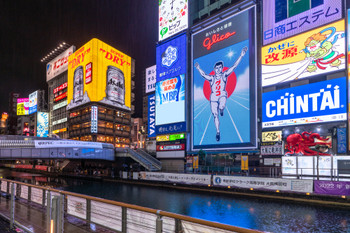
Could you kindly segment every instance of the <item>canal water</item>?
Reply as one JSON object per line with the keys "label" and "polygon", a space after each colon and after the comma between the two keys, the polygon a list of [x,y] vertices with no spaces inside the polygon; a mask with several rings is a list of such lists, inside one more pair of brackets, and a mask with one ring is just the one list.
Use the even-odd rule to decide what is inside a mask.
{"label": "canal water", "polygon": [[198,218],[246,228],[255,229],[268,232],[283,233],[290,233],[294,232],[307,233],[311,232],[350,233],[350,210],[337,207],[326,207],[313,205],[267,200],[216,194],[210,193],[199,193],[186,190],[175,190],[167,188],[161,188],[135,185],[113,182],[90,181],[78,179],[68,179],[44,177],[40,175],[21,172],[16,172],[5,169],[0,169],[0,176],[10,179],[14,179],[39,184],[45,184],[63,190],[94,196],[127,203],[171,212]]}

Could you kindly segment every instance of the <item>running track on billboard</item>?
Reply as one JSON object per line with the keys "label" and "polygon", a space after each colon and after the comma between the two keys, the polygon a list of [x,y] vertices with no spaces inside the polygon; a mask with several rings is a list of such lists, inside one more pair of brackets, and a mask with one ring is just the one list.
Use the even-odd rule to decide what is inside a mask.
{"label": "running track on billboard", "polygon": [[[226,105],[223,116],[219,115],[220,125],[220,131],[221,137],[220,142],[216,142],[216,131],[214,123],[214,119],[210,107],[210,103],[207,99],[203,99],[195,101],[194,105],[195,107],[193,112],[194,120],[194,145],[202,145],[225,144],[240,143],[249,142],[250,138],[250,132],[249,128],[250,124],[249,113],[249,92],[234,93],[226,100]],[[198,132],[196,121],[205,123],[203,132]]]}

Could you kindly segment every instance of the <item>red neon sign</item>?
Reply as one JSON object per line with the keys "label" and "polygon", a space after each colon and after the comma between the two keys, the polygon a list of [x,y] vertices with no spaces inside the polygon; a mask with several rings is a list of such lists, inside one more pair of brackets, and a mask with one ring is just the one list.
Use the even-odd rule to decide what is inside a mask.
{"label": "red neon sign", "polygon": [[65,89],[66,87],[67,89],[67,82],[66,82],[61,85],[55,88],[53,91],[54,94],[60,91],[61,90]]}
{"label": "red neon sign", "polygon": [[64,92],[64,93],[56,97],[54,100],[56,102],[62,99],[67,97],[67,92]]}
{"label": "red neon sign", "polygon": [[234,32],[230,33],[232,32],[227,32],[227,33],[222,35],[218,34],[215,34],[211,37],[213,38],[206,38],[203,42],[203,46],[209,50],[211,49],[212,45],[213,45],[226,39],[227,39],[232,36],[236,34],[235,30]]}

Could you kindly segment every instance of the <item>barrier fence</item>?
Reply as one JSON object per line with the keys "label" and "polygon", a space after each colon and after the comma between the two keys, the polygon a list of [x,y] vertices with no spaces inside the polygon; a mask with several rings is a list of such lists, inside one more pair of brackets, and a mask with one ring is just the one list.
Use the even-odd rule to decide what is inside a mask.
{"label": "barrier fence", "polygon": [[[86,232],[86,227],[97,232],[121,232],[142,233],[146,232],[165,233],[171,232],[178,233],[193,233],[214,232],[223,233],[230,232],[247,233],[262,232],[255,230],[247,229],[219,223],[204,220],[159,210],[104,199],[35,185],[20,182],[6,179],[0,179],[1,183],[0,190],[2,195],[0,203],[0,212],[10,220],[11,226],[17,225],[28,231],[39,232],[50,232],[54,233],[59,232]],[[36,219],[35,216],[29,216],[31,220],[30,224],[32,229],[21,222],[23,215],[27,216],[31,214],[34,208],[38,213],[42,213],[41,218]],[[23,205],[27,207],[27,213],[24,213]],[[4,197],[6,197],[6,204],[2,204]]]}

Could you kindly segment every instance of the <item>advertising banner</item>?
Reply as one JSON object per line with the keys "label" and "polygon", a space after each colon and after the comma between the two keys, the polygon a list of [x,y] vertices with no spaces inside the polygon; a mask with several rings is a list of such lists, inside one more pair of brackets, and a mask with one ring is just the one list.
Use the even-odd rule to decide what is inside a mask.
{"label": "advertising banner", "polygon": [[347,151],[347,147],[346,132],[346,128],[337,128],[337,154],[345,154]]}
{"label": "advertising banner", "polygon": [[34,140],[35,146],[35,148],[63,148],[67,147],[86,148],[91,148],[102,149],[102,143],[94,142],[87,142],[71,140]]}
{"label": "advertising banner", "polygon": [[157,145],[157,151],[170,151],[185,150],[185,144],[171,144],[167,145]]}
{"label": "advertising banner", "polygon": [[346,77],[309,84],[307,86],[300,86],[264,93],[262,96],[262,127],[264,128],[306,124],[320,123],[338,121],[343,121],[347,120],[347,105],[346,100],[347,92]]}
{"label": "advertising banner", "polygon": [[53,110],[55,110],[66,106],[67,104],[67,100],[66,100],[64,101],[63,101],[57,104],[53,105]]}
{"label": "advertising banner", "polygon": [[75,48],[75,46],[72,46],[59,55],[54,59],[48,63],[47,62],[46,69],[46,79],[47,83],[49,81],[56,76],[67,70],[68,66],[68,57],[74,52]]}
{"label": "advertising banner", "polygon": [[283,155],[284,153],[284,145],[282,141],[278,141],[276,142],[262,142],[261,145],[261,151],[260,149],[261,155]]}
{"label": "advertising banner", "polygon": [[156,81],[158,82],[174,77],[181,75],[186,74],[187,43],[187,39],[186,34],[183,34],[169,41],[159,45],[156,49]]}
{"label": "advertising banner", "polygon": [[302,192],[306,192],[313,193],[313,180],[298,180],[282,179],[274,178],[252,177],[247,177],[227,176],[213,175],[213,186],[221,186],[228,187],[226,186],[241,188],[251,188],[265,190],[278,190],[285,191]]}
{"label": "advertising banner", "polygon": [[98,133],[98,107],[96,106],[91,106],[91,133]]}
{"label": "advertising banner", "polygon": [[32,93],[29,96],[29,114],[31,114],[37,112],[37,103],[38,95],[38,91],[36,91]]}
{"label": "advertising banner", "polygon": [[265,45],[272,42],[284,39],[303,32],[342,18],[342,1],[322,0],[300,0],[296,1],[284,0],[263,0],[263,44]]}
{"label": "advertising banner", "polygon": [[202,185],[206,185],[206,186],[211,184],[211,175],[204,175],[188,174],[170,173],[140,172],[140,179],[142,180],[159,181],[175,183],[190,184]]}
{"label": "advertising banner", "polygon": [[156,136],[155,129],[155,114],[156,116],[155,107],[155,102],[156,104],[155,98],[155,94],[152,94],[148,96],[148,137],[154,137]]}
{"label": "advertising banner", "polygon": [[188,28],[188,15],[189,13],[188,0],[174,0],[170,1],[166,0],[159,0],[159,29],[158,40],[160,41],[170,37]]}
{"label": "advertising banner", "polygon": [[168,133],[181,132],[180,129],[184,131],[187,129],[175,125],[179,123],[185,124],[185,76],[186,72],[187,42],[186,35],[183,34],[157,47],[156,55],[157,65],[157,80],[155,93],[156,97],[156,134],[164,134]]}
{"label": "advertising banner", "polygon": [[20,191],[21,189],[20,193],[20,197],[26,200],[28,199],[28,186],[22,185],[20,185]]}
{"label": "advertising banner", "polygon": [[155,91],[156,77],[156,65],[153,66],[146,69],[146,82],[145,86],[146,86],[145,92],[147,95],[147,93]]}
{"label": "advertising banner", "polygon": [[312,76],[338,71],[346,68],[345,55],[345,23],[344,19],[339,21],[298,35],[270,45],[266,46],[262,48],[262,86],[268,86],[286,82],[293,81]]}
{"label": "advertising banner", "polygon": [[182,122],[178,123],[168,124],[166,125],[156,126],[156,135],[163,134],[169,134],[173,133],[182,132],[186,131],[186,124],[185,122]]}
{"label": "advertising banner", "polygon": [[192,72],[193,76],[192,85],[192,150],[198,150],[203,148],[210,149],[241,149],[256,148],[256,126],[256,73],[255,68],[256,64],[255,39],[255,7],[252,7],[193,34],[192,37],[192,51],[193,63]]}
{"label": "advertising banner", "polygon": [[262,132],[262,142],[273,142],[282,141],[282,131],[269,131],[265,132]]}
{"label": "advertising banner", "polygon": [[332,181],[326,181],[314,180],[314,192],[318,194],[333,195],[341,195],[350,196],[350,182]]}
{"label": "advertising banner", "polygon": [[18,98],[17,101],[17,115],[28,115],[29,113],[29,98]]}
{"label": "advertising banner", "polygon": [[131,104],[131,57],[128,56],[112,47],[99,40],[94,38],[84,45],[68,58],[68,90],[67,97],[68,101],[67,110],[89,102],[98,102],[128,110],[130,110]]}
{"label": "advertising banner", "polygon": [[156,83],[156,126],[167,124],[181,122],[185,122],[185,75],[180,75],[175,77],[161,81]]}
{"label": "advertising banner", "polygon": [[37,115],[37,129],[36,136],[41,137],[48,137],[49,131],[49,114],[45,112],[38,112]]}

